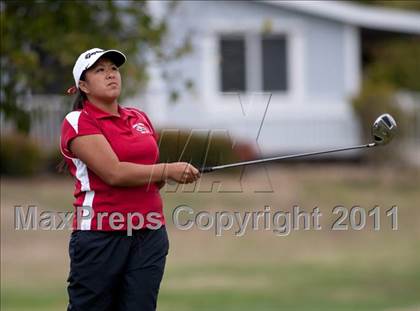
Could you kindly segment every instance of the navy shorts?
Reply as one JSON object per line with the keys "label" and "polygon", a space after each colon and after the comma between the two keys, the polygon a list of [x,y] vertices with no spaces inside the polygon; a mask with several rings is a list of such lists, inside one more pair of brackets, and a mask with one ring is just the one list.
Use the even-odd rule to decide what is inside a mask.
{"label": "navy shorts", "polygon": [[72,232],[69,244],[70,272],[67,280],[69,300],[68,311],[131,311],[135,310],[148,311],[155,310],[160,283],[164,272],[165,262],[169,247],[168,237],[165,226],[157,230],[142,229],[133,231],[132,236],[128,236],[126,231],[84,231],[76,230]]}

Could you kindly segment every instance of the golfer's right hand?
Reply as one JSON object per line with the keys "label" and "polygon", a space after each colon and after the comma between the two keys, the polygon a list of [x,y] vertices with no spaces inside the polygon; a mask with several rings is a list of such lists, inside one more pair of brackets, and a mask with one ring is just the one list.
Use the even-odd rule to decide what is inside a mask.
{"label": "golfer's right hand", "polygon": [[167,175],[169,179],[176,181],[176,182],[185,184],[187,183],[191,183],[195,181],[200,178],[200,173],[195,167],[188,163],[184,162],[176,162],[172,163],[169,163],[167,167]]}

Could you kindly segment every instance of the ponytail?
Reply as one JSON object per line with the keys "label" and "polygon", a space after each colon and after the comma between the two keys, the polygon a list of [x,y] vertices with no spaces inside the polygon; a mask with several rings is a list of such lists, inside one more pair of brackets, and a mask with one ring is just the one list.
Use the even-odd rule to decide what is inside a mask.
{"label": "ponytail", "polygon": [[[80,89],[75,87],[76,93],[76,97],[73,103],[73,106],[72,111],[84,109],[83,108],[83,104],[84,102],[87,98],[86,94],[81,90]],[[85,73],[84,71],[80,77],[80,81],[85,81]]]}
{"label": "ponytail", "polygon": [[72,111],[84,109],[83,108],[84,99],[85,101],[87,98],[85,93],[79,89],[77,90],[75,101],[74,99],[73,104]]}

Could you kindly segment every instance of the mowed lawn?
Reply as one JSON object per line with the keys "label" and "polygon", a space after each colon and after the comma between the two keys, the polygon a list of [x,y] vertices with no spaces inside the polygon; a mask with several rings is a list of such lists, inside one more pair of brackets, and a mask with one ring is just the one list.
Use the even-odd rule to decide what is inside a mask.
{"label": "mowed lawn", "polygon": [[[236,175],[209,175],[204,178],[201,187],[174,190],[173,185],[162,190],[171,246],[157,308],[162,311],[193,310],[370,310],[405,311],[420,310],[420,171],[384,166],[372,167],[358,164],[348,165],[308,163],[307,164],[281,165],[246,171],[241,185]],[[67,301],[66,284],[69,263],[67,250],[70,231],[14,231],[13,206],[35,205],[42,211],[71,211],[73,185],[70,178],[46,177],[27,179],[1,178],[1,310],[65,310]],[[310,213],[316,206],[321,210],[320,230],[303,230],[301,222],[299,230],[292,230],[288,236],[277,236],[273,229],[265,230],[260,223],[258,230],[248,229],[242,237],[235,236],[235,227],[217,237],[213,228],[207,231],[199,230],[197,226],[185,231],[175,227],[172,221],[172,212],[179,205],[186,205],[194,209],[194,216],[183,213],[183,220],[194,219],[195,214],[206,210],[212,215],[220,211],[241,212],[263,211],[269,205],[272,216],[276,211],[290,211],[294,205]],[[366,213],[377,205],[380,211],[380,230],[374,231],[373,216],[366,215],[366,226],[360,230],[334,231],[330,227],[339,216],[332,213],[333,207],[340,205],[347,209],[358,204]],[[393,206],[397,206],[398,230],[391,230],[391,217],[384,213]],[[209,185],[217,180],[212,190]],[[348,218],[343,222],[349,224]]]}

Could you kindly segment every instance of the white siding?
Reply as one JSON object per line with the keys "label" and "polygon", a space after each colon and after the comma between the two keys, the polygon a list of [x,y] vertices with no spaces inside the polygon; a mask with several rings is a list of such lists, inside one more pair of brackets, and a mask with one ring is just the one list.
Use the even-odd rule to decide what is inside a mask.
{"label": "white siding", "polygon": [[[153,77],[152,86],[146,94],[137,101],[145,103],[144,107],[158,127],[173,128],[190,128],[227,129],[235,138],[255,141],[266,106],[269,95],[256,92],[241,94],[239,100],[237,94],[224,94],[220,92],[219,55],[218,39],[221,34],[234,33],[243,33],[252,48],[248,52],[248,61],[251,55],[259,55],[255,43],[264,29],[268,27],[275,33],[285,34],[288,39],[289,91],[272,93],[271,100],[258,142],[264,154],[293,151],[304,151],[333,146],[339,146],[359,143],[358,125],[353,115],[348,96],[357,91],[360,72],[358,67],[358,39],[356,31],[341,23],[328,20],[261,3],[240,1],[184,1],[170,14],[171,18],[169,37],[172,45],[176,42],[181,42],[186,35],[190,35],[194,49],[192,53],[164,68],[175,78],[171,85],[167,85],[158,78],[163,68],[152,68]],[[180,82],[191,79],[195,85],[193,92],[183,94],[178,103],[169,103],[166,96],[171,87],[179,87]],[[254,85],[258,85],[254,77],[247,77]],[[244,115],[242,111],[244,107],[250,112]],[[305,124],[305,135],[301,128]],[[256,65],[259,61],[250,59]]]}

